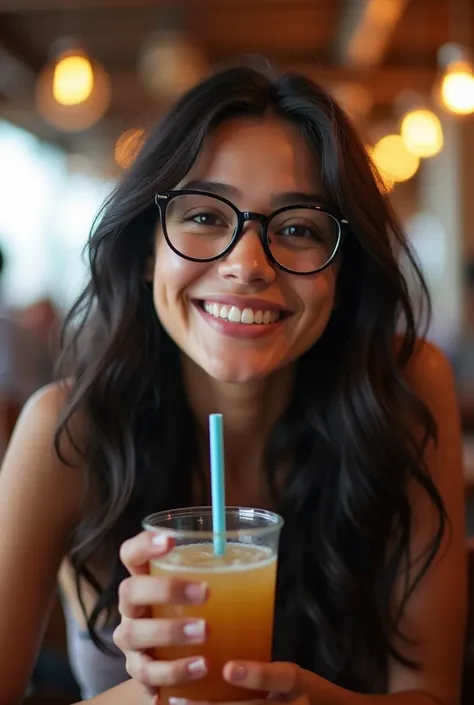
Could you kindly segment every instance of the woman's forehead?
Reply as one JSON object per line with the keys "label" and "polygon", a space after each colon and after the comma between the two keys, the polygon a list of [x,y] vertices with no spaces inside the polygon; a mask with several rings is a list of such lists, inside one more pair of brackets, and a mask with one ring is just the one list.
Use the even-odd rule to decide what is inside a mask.
{"label": "woman's forehead", "polygon": [[319,160],[307,143],[298,127],[286,121],[273,117],[263,118],[240,118],[227,121],[218,127],[206,138],[194,165],[178,187],[195,180],[203,180],[227,183],[243,194],[256,193],[304,192],[324,194]]}

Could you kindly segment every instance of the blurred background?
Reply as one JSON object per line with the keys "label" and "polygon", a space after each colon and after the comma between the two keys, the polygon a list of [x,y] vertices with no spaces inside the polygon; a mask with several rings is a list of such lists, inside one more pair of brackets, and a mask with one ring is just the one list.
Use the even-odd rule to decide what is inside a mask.
{"label": "blurred background", "polygon": [[[81,287],[85,274],[82,252],[93,218],[108,192],[139,150],[146,133],[168,106],[210,69],[253,55],[265,57],[279,70],[296,69],[326,86],[353,118],[382,175],[385,188],[405,226],[431,290],[434,316],[428,336],[445,350],[454,366],[465,435],[465,467],[468,498],[474,497],[474,281],[474,0],[182,0],[0,0],[0,442],[4,448],[21,405],[31,392],[51,379],[61,318]],[[474,512],[468,511],[469,531],[474,534]]]}

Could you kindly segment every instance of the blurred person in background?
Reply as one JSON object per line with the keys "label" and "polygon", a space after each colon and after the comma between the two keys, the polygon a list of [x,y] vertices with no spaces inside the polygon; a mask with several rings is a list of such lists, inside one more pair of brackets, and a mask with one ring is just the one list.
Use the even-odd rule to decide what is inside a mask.
{"label": "blurred person in background", "polygon": [[[163,119],[108,201],[89,241],[90,281],[67,319],[72,326],[64,353],[69,378],[36,394],[22,413],[0,475],[0,705],[18,704],[28,679],[60,565],[68,622],[71,660],[84,692],[94,705],[139,705],[159,696],[160,686],[188,683],[206,676],[209,665],[198,653],[207,631],[201,622],[150,618],[153,603],[206,601],[205,585],[192,586],[148,575],[148,562],[171,549],[169,539],[157,545],[140,529],[143,517],[155,511],[209,503],[208,414],[219,410],[225,418],[227,504],[275,509],[284,519],[279,560],[273,663],[227,662],[221,676],[241,689],[260,688],[277,703],[300,705],[455,705],[459,703],[466,610],[466,563],[461,438],[451,368],[442,353],[423,339],[395,251],[404,251],[426,295],[426,288],[364,147],[343,111],[325,90],[303,76],[276,77],[243,66],[214,74],[185,95]],[[167,661],[154,660],[147,652],[157,646],[183,645],[196,650],[190,657]]]}
{"label": "blurred person in background", "polygon": [[50,372],[46,375],[41,374],[42,359],[41,346],[35,338],[34,334],[22,325],[21,318],[14,310],[6,307],[3,303],[3,275],[7,262],[3,251],[0,247],[0,454],[2,455],[21,408],[28,398],[38,389],[46,383],[52,381],[52,376]]}
{"label": "blurred person in background", "polygon": [[55,368],[59,351],[60,334],[62,323],[60,315],[53,302],[47,298],[41,298],[30,305],[18,311],[16,317],[21,326],[35,341],[35,352],[37,359],[36,368],[40,387],[54,380]]}

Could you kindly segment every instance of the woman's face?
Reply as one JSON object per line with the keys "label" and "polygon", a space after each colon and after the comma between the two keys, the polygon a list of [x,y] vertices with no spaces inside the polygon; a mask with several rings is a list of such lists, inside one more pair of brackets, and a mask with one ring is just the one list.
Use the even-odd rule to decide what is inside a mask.
{"label": "woman's face", "polygon": [[[334,306],[337,268],[334,264],[316,275],[303,276],[284,272],[267,259],[260,238],[259,223],[246,222],[243,235],[233,250],[220,260],[204,263],[189,262],[173,252],[167,243],[160,226],[157,231],[152,275],[155,307],[161,323],[185,355],[212,377],[223,382],[248,382],[262,379],[296,360],[320,338],[327,324]],[[193,168],[176,188],[185,188],[192,182],[219,184],[227,196],[240,210],[268,214],[275,210],[275,204],[292,205],[296,198],[285,194],[313,194],[325,198],[320,169],[297,128],[281,120],[269,117],[264,119],[236,119],[225,123],[209,136]],[[229,322],[227,315],[236,320],[244,309],[252,310],[254,320],[263,322]],[[243,319],[253,320],[248,311]]]}

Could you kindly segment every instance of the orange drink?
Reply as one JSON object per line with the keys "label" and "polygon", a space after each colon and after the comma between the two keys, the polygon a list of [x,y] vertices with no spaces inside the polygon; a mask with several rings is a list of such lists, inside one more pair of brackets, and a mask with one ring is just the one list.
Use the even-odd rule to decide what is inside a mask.
{"label": "orange drink", "polygon": [[[208,600],[200,605],[183,605],[169,604],[153,606],[153,616],[157,618],[197,618],[206,620],[210,634],[202,644],[156,648],[156,658],[165,661],[191,656],[204,656],[209,662],[209,674],[202,679],[185,684],[160,688],[160,701],[167,703],[170,697],[199,701],[225,701],[248,700],[259,697],[262,693],[239,688],[224,681],[222,671],[224,664],[232,660],[271,661],[278,537],[282,522],[277,515],[261,510],[228,508],[226,512],[228,529],[225,555],[215,556],[212,540],[210,508],[176,510],[196,514],[202,520],[194,525],[198,531],[172,530],[176,546],[166,555],[153,561],[150,566],[151,575],[207,583],[209,590]],[[150,518],[144,524],[150,528]]]}
{"label": "orange drink", "polygon": [[154,617],[198,617],[206,620],[210,631],[207,641],[201,645],[194,645],[162,648],[156,649],[156,657],[161,660],[169,660],[198,654],[207,657],[211,672],[204,679],[179,687],[161,689],[161,698],[181,697],[193,700],[233,700],[258,696],[226,683],[220,674],[224,665],[228,660],[239,659],[269,661],[271,656],[276,564],[276,559],[267,549],[230,543],[223,558],[214,558],[212,544],[195,544],[181,547],[151,565],[151,573],[159,576],[182,578],[184,573],[191,581],[206,582],[209,587],[209,600],[198,606],[158,605],[153,607]]}

